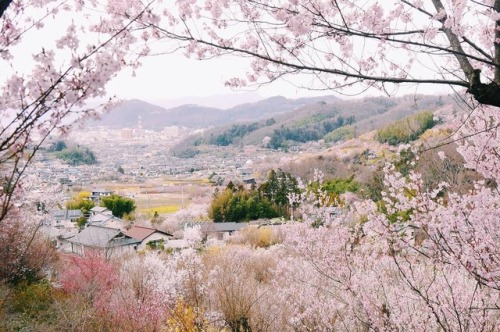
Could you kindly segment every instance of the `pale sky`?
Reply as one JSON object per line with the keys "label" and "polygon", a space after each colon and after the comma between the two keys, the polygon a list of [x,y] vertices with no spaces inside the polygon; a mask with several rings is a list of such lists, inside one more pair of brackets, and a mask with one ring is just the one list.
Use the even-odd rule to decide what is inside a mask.
{"label": "pale sky", "polygon": [[[182,51],[178,53],[143,59],[144,66],[136,71],[136,77],[131,79],[130,72],[123,73],[109,85],[109,92],[123,99],[137,98],[164,106],[174,106],[185,103],[196,103],[210,106],[227,107],[237,103],[238,98],[242,98],[242,102],[253,101],[258,98],[266,98],[278,95],[290,98],[298,98],[312,96],[334,95],[341,98],[356,98],[374,95],[387,95],[380,91],[375,89],[363,92],[364,88],[359,85],[353,89],[340,91],[313,91],[299,86],[311,86],[310,76],[284,77],[293,83],[280,80],[256,89],[251,87],[238,91],[225,86],[224,81],[234,77],[244,77],[249,67],[250,60],[246,58],[228,57],[201,61],[184,57]],[[387,86],[391,96],[398,96],[408,94],[448,94],[453,91],[446,85],[407,85]],[[384,1],[384,5],[390,7],[394,4],[389,1]],[[426,70],[425,66],[416,66],[417,70]],[[211,96],[217,96],[215,98],[206,99]]]}
{"label": "pale sky", "polygon": [[292,98],[327,95],[332,94],[327,91],[312,91],[297,87],[288,82],[280,81],[260,87],[250,87],[242,89],[236,89],[225,86],[225,81],[234,76],[244,76],[248,66],[247,60],[235,57],[229,58],[206,60],[189,59],[179,53],[146,58],[143,62],[143,66],[135,71],[135,77],[131,76],[130,71],[123,72],[108,87],[109,92],[125,99],[137,98],[151,102],[159,101],[168,104],[188,103],[191,98],[195,104],[202,99],[211,106],[222,106],[235,103],[238,97],[248,101],[279,95]]}
{"label": "pale sky", "polygon": [[[134,78],[129,71],[122,72],[108,87],[109,94],[113,94],[122,99],[140,99],[166,107],[172,107],[188,103],[225,108],[241,103],[254,101],[278,95],[290,98],[297,98],[314,96],[333,95],[343,98],[356,98],[374,95],[385,95],[377,90],[372,90],[359,95],[359,90],[344,91],[340,94],[334,91],[314,91],[298,87],[299,84],[308,85],[310,78],[305,77],[289,78],[292,82],[282,80],[257,88],[248,88],[237,90],[225,86],[224,82],[234,76],[244,76],[248,66],[247,60],[234,57],[199,61],[201,60],[189,59],[179,53],[148,58],[143,60],[143,66],[135,72]],[[447,86],[425,85],[413,85],[408,87],[400,86],[391,91],[391,95],[399,95],[420,93],[425,94],[446,94],[452,92]]]}
{"label": "pale sky", "polygon": [[[115,95],[122,99],[140,99],[166,107],[171,107],[189,103],[226,108],[240,103],[249,102],[278,95],[290,98],[298,98],[312,96],[335,95],[342,98],[349,98],[349,94],[359,98],[370,95],[383,95],[379,90],[368,91],[360,95],[361,90],[344,91],[346,96],[333,91],[312,91],[298,86],[303,85],[310,86],[309,77],[292,77],[295,86],[291,83],[280,80],[259,88],[247,88],[243,90],[235,90],[225,86],[224,82],[233,77],[244,77],[249,65],[249,58],[227,57],[201,61],[187,58],[181,52],[142,59],[144,65],[135,72],[136,76],[132,77],[130,69],[123,72],[110,83],[107,88],[110,95]],[[47,44],[47,34],[54,38],[64,33],[60,31],[61,24],[50,24],[41,32],[35,32],[31,38],[24,41],[15,54],[15,61],[18,66],[17,70],[33,62],[32,54],[38,51]],[[395,90],[390,91],[391,95],[398,95],[420,93],[446,94],[452,90],[444,86],[428,85],[414,86],[408,88],[400,87]],[[65,19],[69,21],[69,17],[62,17],[63,23]],[[7,75],[6,68],[0,68]]]}

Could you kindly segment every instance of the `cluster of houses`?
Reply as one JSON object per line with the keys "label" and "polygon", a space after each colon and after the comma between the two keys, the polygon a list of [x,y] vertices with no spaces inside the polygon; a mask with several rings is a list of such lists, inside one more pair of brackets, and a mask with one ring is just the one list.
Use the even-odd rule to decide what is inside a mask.
{"label": "cluster of houses", "polygon": [[[97,250],[103,253],[107,259],[114,255],[129,254],[149,249],[154,250],[158,249],[165,250],[178,250],[188,247],[188,241],[181,238],[176,238],[173,234],[147,226],[133,225],[113,215],[111,211],[104,207],[99,206],[100,199],[110,195],[114,192],[104,189],[97,189],[92,191],[90,197],[97,205],[90,210],[88,215],[84,215],[81,210],[56,210],[50,218],[44,222],[43,228],[58,249],[64,252],[83,256],[88,252]],[[200,226],[201,240],[219,241],[223,243],[234,233],[251,224],[258,227],[263,222],[268,225],[273,225],[272,221],[258,221],[250,223],[244,223],[226,222],[222,223],[206,222],[185,223],[185,227],[191,227]],[[336,207],[322,209],[321,216],[315,216],[326,220],[334,218],[342,214],[342,210]],[[273,224],[282,224],[281,220]]]}
{"label": "cluster of houses", "polygon": [[[97,250],[103,253],[107,259],[114,255],[128,254],[149,249],[163,249],[178,250],[188,247],[187,241],[175,238],[172,234],[151,227],[136,225],[130,225],[128,222],[114,216],[111,211],[104,207],[96,206],[90,210],[89,216],[85,216],[81,210],[57,210],[52,215],[43,225],[43,229],[59,250],[64,252],[83,256],[88,252]],[[247,225],[246,223],[222,223],[204,222],[202,223],[193,223],[186,227],[200,226],[201,238],[221,241],[226,241],[229,236]],[[104,196],[110,195],[111,192],[104,190],[94,190],[91,195],[92,200],[97,201]]]}
{"label": "cluster of houses", "polygon": [[[97,205],[89,211],[89,215],[84,215],[81,210],[58,210],[53,213],[51,217],[43,224],[43,228],[50,238],[61,251],[81,255],[85,255],[85,251],[94,250],[103,251],[108,259],[112,254],[127,253],[143,250],[148,246],[155,249],[159,244],[168,243],[173,239],[173,235],[153,228],[135,225],[131,227],[127,222],[113,215],[111,211],[104,207],[99,206],[100,201],[103,197],[110,196],[114,192],[104,189],[96,189],[91,191],[90,199]],[[182,244],[177,243],[178,246]]]}
{"label": "cluster of houses", "polygon": [[[129,253],[143,250],[147,248],[167,247],[173,245],[177,248],[182,247],[184,244],[174,240],[173,235],[150,227],[135,225],[129,228],[129,224],[125,221],[112,215],[111,211],[103,207],[95,207],[90,210],[90,214],[88,217],[84,216],[80,210],[58,210],[53,214],[51,219],[44,224],[44,229],[50,238],[61,251],[81,255],[85,255],[85,251],[92,250],[98,250],[104,252],[107,258],[114,254]],[[85,218],[85,224],[77,223],[81,218]]]}

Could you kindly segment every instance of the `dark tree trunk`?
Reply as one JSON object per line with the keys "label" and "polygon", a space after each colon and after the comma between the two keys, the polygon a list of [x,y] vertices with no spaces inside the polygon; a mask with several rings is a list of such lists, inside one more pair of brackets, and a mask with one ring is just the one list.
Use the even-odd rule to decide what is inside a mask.
{"label": "dark tree trunk", "polygon": [[500,107],[500,86],[494,82],[487,84],[482,83],[471,86],[467,91],[474,96],[475,100],[482,104]]}
{"label": "dark tree trunk", "polygon": [[469,78],[470,86],[467,91],[472,94],[476,101],[482,104],[500,107],[500,87],[497,83],[493,82],[486,84],[481,82],[480,77],[480,70],[476,69],[471,77]]}
{"label": "dark tree trunk", "polygon": [[8,7],[12,1],[13,0],[0,0],[0,17],[4,16],[3,15],[3,14]]}

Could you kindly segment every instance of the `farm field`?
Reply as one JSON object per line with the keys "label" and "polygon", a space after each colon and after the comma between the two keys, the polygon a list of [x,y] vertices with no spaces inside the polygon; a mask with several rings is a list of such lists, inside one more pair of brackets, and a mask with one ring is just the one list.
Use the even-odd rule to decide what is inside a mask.
{"label": "farm field", "polygon": [[105,182],[95,186],[83,189],[91,191],[94,188],[103,188],[111,190],[119,195],[129,197],[135,200],[137,213],[152,214],[156,212],[161,215],[174,213],[183,208],[188,207],[194,196],[199,196],[211,191],[210,183],[206,179],[196,178],[189,178],[181,179],[173,177],[164,177],[149,180],[145,182],[123,183]]}

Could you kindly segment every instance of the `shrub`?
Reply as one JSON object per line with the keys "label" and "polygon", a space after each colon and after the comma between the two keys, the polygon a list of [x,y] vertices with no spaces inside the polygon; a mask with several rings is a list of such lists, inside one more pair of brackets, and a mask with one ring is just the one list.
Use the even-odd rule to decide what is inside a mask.
{"label": "shrub", "polygon": [[30,284],[22,283],[17,287],[12,300],[12,306],[15,311],[26,315],[31,318],[35,318],[40,316],[49,309],[50,306],[53,301],[52,290],[50,285],[47,281],[43,280],[42,281]]}
{"label": "shrub", "polygon": [[336,129],[332,131],[326,135],[324,137],[326,142],[334,142],[334,143],[339,141],[348,140],[356,137],[356,129],[355,127],[351,125],[347,125]]}
{"label": "shrub", "polygon": [[97,160],[93,152],[87,148],[74,147],[72,148],[65,149],[57,153],[57,157],[65,161],[71,165],[89,165],[96,164]]}
{"label": "shrub", "polygon": [[236,244],[247,244],[254,248],[266,248],[271,246],[280,242],[280,238],[274,234],[273,230],[268,226],[263,227],[246,227],[240,230],[236,235],[232,237],[232,242]]}
{"label": "shrub", "polygon": [[127,215],[128,220],[132,220],[130,214],[135,210],[136,206],[134,200],[114,194],[110,196],[103,197],[101,202],[101,206],[105,207],[111,211],[114,216],[121,218]]}

